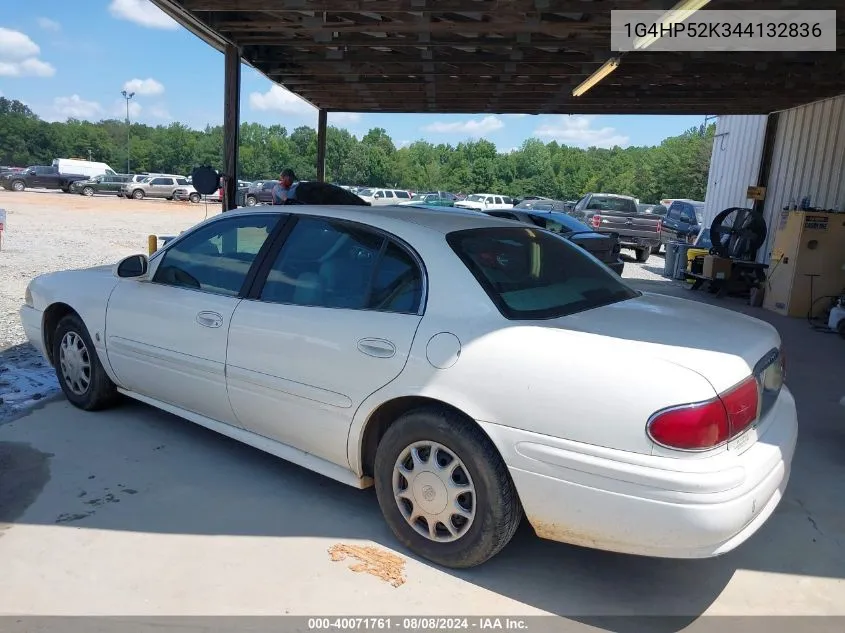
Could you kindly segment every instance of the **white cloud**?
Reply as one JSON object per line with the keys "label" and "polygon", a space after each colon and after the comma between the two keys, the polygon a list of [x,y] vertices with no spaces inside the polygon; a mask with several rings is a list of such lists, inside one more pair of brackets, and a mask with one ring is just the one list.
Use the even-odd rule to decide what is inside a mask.
{"label": "white cloud", "polygon": [[19,31],[0,27],[0,76],[15,77],[31,76],[46,77],[54,76],[56,70],[52,65],[39,59],[40,48],[30,37]]}
{"label": "white cloud", "polygon": [[623,147],[629,145],[629,137],[620,133],[614,127],[592,127],[595,121],[595,116],[579,115],[562,115],[557,118],[557,123],[543,124],[535,130],[534,134],[542,139],[553,140],[570,145],[580,147],[591,147],[610,148],[617,145]]}
{"label": "white cloud", "polygon": [[78,94],[74,94],[69,97],[56,97],[53,103],[53,107],[56,114],[64,118],[90,119],[103,112],[102,106],[97,101],[89,101],[83,100]]}
{"label": "white cloud", "polygon": [[464,121],[452,122],[436,122],[423,127],[423,131],[441,134],[451,133],[456,134],[463,134],[475,137],[480,137],[503,128],[504,124],[500,118],[491,114],[480,119],[472,119]]}
{"label": "white cloud", "polygon": [[519,118],[524,117],[529,115],[526,113],[510,113],[505,116],[515,117],[513,118]]}
{"label": "white cloud", "polygon": [[45,30],[54,31],[60,31],[61,27],[60,23],[56,21],[46,17],[38,17],[37,22],[40,27]]}
{"label": "white cloud", "polygon": [[27,35],[19,31],[0,27],[0,58],[5,60],[24,59],[38,56],[40,53],[40,47]]}
{"label": "white cloud", "polygon": [[109,6],[109,11],[114,18],[133,22],[141,26],[150,28],[174,30],[180,26],[160,9],[152,4],[147,0],[112,0]]}
{"label": "white cloud", "polygon": [[278,85],[272,85],[268,91],[264,93],[258,92],[252,92],[249,96],[249,102],[250,106],[253,110],[264,111],[274,111],[292,115],[313,115],[316,110],[313,106],[284,88]]}
{"label": "white cloud", "polygon": [[397,149],[409,146],[412,142],[408,140],[401,140],[396,143],[396,145]]}
{"label": "white cloud", "polygon": [[126,81],[122,88],[128,92],[134,92],[138,95],[144,95],[148,96],[153,95],[161,95],[165,90],[163,84],[152,78],[143,79],[136,78]]}
{"label": "white cloud", "polygon": [[332,112],[328,114],[328,121],[333,124],[340,125],[345,125],[358,122],[362,119],[360,113],[348,112]]}

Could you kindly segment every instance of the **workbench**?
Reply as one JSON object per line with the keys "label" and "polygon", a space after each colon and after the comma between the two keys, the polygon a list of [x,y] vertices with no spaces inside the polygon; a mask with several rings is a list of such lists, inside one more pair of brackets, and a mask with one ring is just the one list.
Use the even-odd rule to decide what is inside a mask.
{"label": "workbench", "polygon": [[685,277],[695,280],[689,290],[698,290],[706,284],[709,292],[714,293],[720,298],[732,292],[748,293],[752,287],[757,286],[766,279],[764,271],[768,269],[768,265],[755,262],[734,260],[731,264],[731,271],[728,277],[724,279],[711,279],[700,274],[687,272]]}

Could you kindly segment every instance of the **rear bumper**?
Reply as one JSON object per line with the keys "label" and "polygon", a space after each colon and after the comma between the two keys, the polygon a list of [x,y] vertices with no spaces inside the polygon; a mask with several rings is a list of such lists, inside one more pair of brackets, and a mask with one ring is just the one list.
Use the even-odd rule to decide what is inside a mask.
{"label": "rear bumper", "polygon": [[654,247],[661,244],[660,238],[656,237],[652,238],[632,236],[619,236],[619,242],[622,247],[629,248],[637,248]]}
{"label": "rear bumper", "polygon": [[638,455],[594,446],[589,446],[496,425],[481,423],[504,457],[528,519],[539,536],[552,540],[623,553],[670,558],[705,558],[721,555],[735,548],[754,534],[775,510],[787,487],[797,436],[797,415],[793,396],[785,387],[769,415],[757,442],[740,454],[729,450],[710,458],[690,460]]}

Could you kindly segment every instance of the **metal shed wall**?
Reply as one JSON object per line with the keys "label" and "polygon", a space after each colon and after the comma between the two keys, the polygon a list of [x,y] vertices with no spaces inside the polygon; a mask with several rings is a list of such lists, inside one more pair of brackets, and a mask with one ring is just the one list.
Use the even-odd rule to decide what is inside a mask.
{"label": "metal shed wall", "polygon": [[794,200],[798,204],[804,196],[810,196],[810,206],[822,209],[834,209],[842,211],[845,200],[845,94],[840,96],[780,112],[773,150],[772,161],[764,209],[769,230],[764,251],[765,261],[769,260],[776,230],[778,214]]}
{"label": "metal shed wall", "polygon": [[767,119],[767,115],[726,115],[718,118],[711,157],[705,201],[705,226],[709,226],[715,216],[724,209],[735,206],[746,207],[749,203],[746,196],[748,186],[757,184],[762,155]]}

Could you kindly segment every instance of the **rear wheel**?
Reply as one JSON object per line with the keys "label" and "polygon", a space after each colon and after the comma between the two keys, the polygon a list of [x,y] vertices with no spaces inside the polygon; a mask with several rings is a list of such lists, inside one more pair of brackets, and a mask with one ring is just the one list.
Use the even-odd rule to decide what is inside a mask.
{"label": "rear wheel", "polygon": [[59,383],[68,400],[75,406],[84,410],[95,410],[105,408],[114,403],[118,395],[116,387],[104,370],[86,327],[77,315],[71,314],[60,320],[53,338],[53,362]]}
{"label": "rear wheel", "polygon": [[144,194],[143,190],[139,189],[137,189],[133,191],[132,196],[133,199],[140,200],[144,198]]}
{"label": "rear wheel", "polygon": [[506,467],[492,442],[478,427],[445,410],[426,408],[406,413],[389,428],[378,445],[374,468],[376,493],[385,519],[398,540],[416,554],[446,567],[465,568],[479,565],[494,556],[510,541],[522,518],[522,508]]}
{"label": "rear wheel", "polygon": [[648,247],[644,248],[636,249],[636,261],[642,263],[646,262],[649,258],[651,249]]}
{"label": "rear wheel", "polygon": [[658,254],[660,253],[662,244],[659,244],[656,246],[651,247],[651,254]]}

